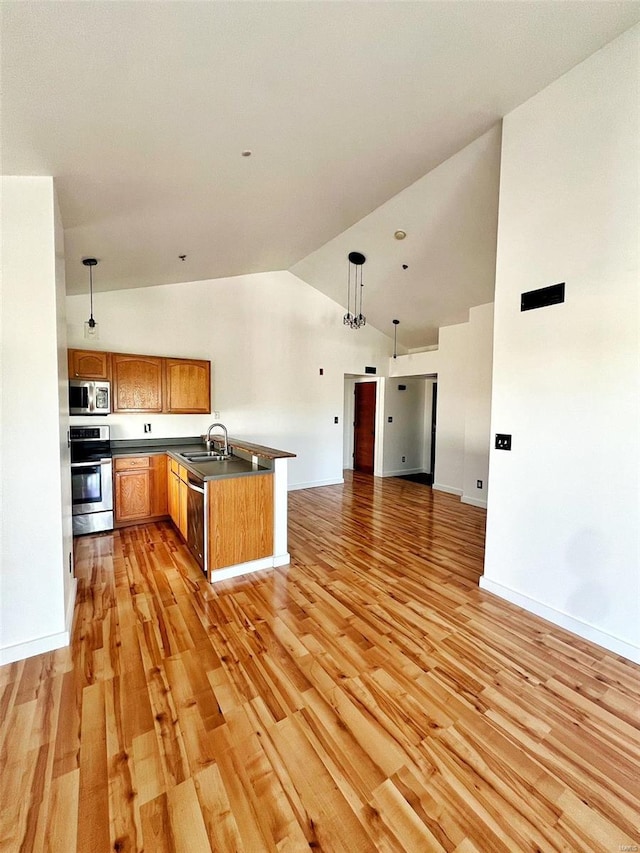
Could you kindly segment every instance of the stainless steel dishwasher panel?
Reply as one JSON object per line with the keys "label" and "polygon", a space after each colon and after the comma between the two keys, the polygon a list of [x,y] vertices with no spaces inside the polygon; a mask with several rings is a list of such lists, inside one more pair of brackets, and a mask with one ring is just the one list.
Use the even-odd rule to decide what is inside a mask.
{"label": "stainless steel dishwasher panel", "polygon": [[205,512],[206,506],[204,482],[189,473],[187,483],[188,488],[187,497],[187,544],[190,551],[198,563],[205,575],[207,575],[206,559]]}

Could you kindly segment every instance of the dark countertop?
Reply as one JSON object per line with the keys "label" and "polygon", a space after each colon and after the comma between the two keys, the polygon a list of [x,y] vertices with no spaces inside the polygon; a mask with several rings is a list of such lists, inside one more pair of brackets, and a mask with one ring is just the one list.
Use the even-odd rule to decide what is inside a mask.
{"label": "dark countertop", "polygon": [[225,478],[268,473],[272,472],[272,460],[277,458],[294,457],[294,454],[230,438],[229,448],[259,457],[261,461],[256,463],[238,456],[223,460],[217,460],[190,462],[181,455],[199,452],[205,450],[201,436],[179,438],[154,439],[111,440],[112,458],[163,454],[167,454],[198,477],[206,481]]}

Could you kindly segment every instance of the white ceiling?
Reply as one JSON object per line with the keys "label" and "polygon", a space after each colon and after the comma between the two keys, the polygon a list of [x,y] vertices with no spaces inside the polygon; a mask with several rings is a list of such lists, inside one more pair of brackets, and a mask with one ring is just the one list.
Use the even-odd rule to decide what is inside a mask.
{"label": "white ceiling", "polygon": [[[288,269],[344,305],[349,250],[364,252],[365,311],[371,324],[392,335],[391,318],[399,318],[398,340],[407,347],[433,344],[438,326],[465,320],[469,307],[492,299],[495,250],[500,118],[639,20],[639,2],[291,2],[2,2],[2,173],[55,176],[65,233],[68,293],[87,292],[88,278],[81,257],[96,256],[95,290],[118,289]],[[409,235],[401,244],[392,237],[402,227]]]}

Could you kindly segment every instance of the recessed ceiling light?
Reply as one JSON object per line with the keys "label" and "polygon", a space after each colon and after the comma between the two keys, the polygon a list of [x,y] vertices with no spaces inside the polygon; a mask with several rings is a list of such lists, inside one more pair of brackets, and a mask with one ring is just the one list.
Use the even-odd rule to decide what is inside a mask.
{"label": "recessed ceiling light", "polygon": [[401,240],[405,239],[407,235],[405,230],[399,229],[395,231],[394,236],[396,240]]}
{"label": "recessed ceiling light", "polygon": [[244,157],[248,157],[252,156],[252,151],[248,149],[246,149],[241,152],[241,156]]}

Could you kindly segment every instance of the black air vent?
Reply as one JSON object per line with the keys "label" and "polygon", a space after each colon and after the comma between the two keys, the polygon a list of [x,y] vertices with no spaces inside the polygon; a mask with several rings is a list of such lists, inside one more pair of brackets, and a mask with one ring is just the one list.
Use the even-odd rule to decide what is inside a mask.
{"label": "black air vent", "polygon": [[369,366],[365,366],[365,374],[376,374],[377,370],[376,367]]}
{"label": "black air vent", "polygon": [[565,283],[563,282],[554,285],[527,292],[521,294],[521,312],[535,309],[565,302]]}

